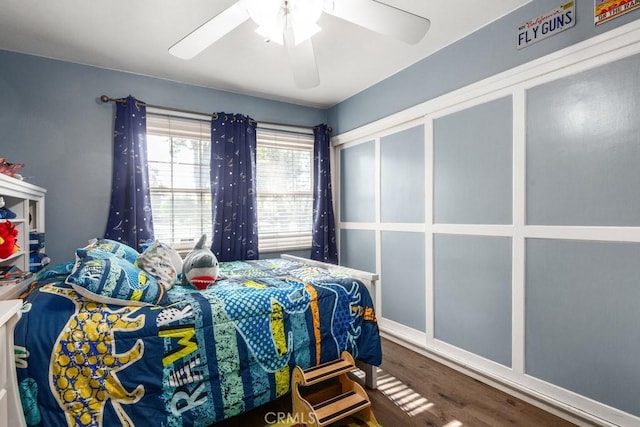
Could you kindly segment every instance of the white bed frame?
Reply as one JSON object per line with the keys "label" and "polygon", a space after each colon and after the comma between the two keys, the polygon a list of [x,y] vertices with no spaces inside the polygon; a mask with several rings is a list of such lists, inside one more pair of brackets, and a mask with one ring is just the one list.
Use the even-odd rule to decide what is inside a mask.
{"label": "white bed frame", "polygon": [[[375,286],[379,278],[378,274],[345,267],[304,258],[286,254],[281,254],[281,258],[327,269],[349,275],[362,281],[369,291],[375,307]],[[365,375],[364,382],[367,387],[371,389],[377,389],[377,367],[362,362],[356,361],[357,367],[363,371]]]}

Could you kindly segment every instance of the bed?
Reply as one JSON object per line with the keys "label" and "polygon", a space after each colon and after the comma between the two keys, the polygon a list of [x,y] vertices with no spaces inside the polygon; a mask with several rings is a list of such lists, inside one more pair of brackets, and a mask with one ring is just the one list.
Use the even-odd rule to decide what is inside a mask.
{"label": "bed", "polygon": [[202,292],[188,286],[175,286],[168,291],[159,305],[107,304],[80,292],[66,280],[77,261],[58,264],[39,273],[24,297],[23,314],[15,329],[15,351],[19,388],[27,426],[208,426],[260,406],[289,392],[291,370],[297,365],[306,368],[338,358],[342,351],[347,350],[367,369],[369,386],[375,387],[374,367],[381,363],[381,345],[368,281],[377,276],[294,257],[220,263],[221,280]]}

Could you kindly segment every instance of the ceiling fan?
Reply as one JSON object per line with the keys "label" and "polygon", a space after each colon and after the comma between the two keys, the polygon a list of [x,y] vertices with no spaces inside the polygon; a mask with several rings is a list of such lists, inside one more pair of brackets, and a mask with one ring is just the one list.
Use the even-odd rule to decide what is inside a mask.
{"label": "ceiling fan", "polygon": [[303,89],[315,87],[320,83],[311,37],[320,30],[317,21],[323,12],[384,35],[389,36],[410,44],[418,43],[426,34],[430,26],[430,21],[425,18],[383,3],[377,0],[239,0],[234,4],[206,22],[169,48],[170,54],[183,59],[191,59],[250,18],[254,20],[259,27],[255,30],[266,39],[286,46],[293,77],[297,87]]}

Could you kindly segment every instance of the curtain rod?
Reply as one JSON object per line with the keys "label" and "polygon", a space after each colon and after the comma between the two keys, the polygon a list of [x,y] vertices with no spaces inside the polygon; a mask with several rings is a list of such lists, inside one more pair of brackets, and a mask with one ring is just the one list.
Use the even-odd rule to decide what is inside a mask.
{"label": "curtain rod", "polygon": [[[210,113],[208,114],[200,112],[181,109],[150,104],[139,101],[135,101],[138,103],[147,107],[160,109],[170,111],[187,114],[191,114],[204,116],[208,116],[213,118],[217,118],[217,113]],[[300,128],[315,129],[315,127],[301,126],[282,123],[266,122],[258,122],[252,119],[251,120],[257,124],[269,126],[297,127]],[[124,99],[118,99],[109,97],[106,95],[100,95],[100,101],[104,103],[111,102],[124,102]],[[329,127],[329,131],[331,132],[333,128]]]}

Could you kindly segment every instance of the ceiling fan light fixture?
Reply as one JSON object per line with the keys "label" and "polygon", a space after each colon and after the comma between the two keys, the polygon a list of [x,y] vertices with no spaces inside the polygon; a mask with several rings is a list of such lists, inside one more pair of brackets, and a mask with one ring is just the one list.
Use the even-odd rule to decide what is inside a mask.
{"label": "ceiling fan light fixture", "polygon": [[283,34],[281,29],[284,25],[284,18],[282,18],[280,22],[276,21],[272,24],[262,25],[256,28],[255,32],[262,36],[266,42],[274,42],[280,45],[284,44]]}
{"label": "ceiling fan light fixture", "polygon": [[282,32],[281,28],[285,25],[285,15],[281,0],[245,0],[244,4],[250,17],[258,26],[255,31],[268,41],[273,41],[282,45]]}
{"label": "ceiling fan light fixture", "polygon": [[289,26],[293,29],[294,41],[296,45],[308,39],[321,30],[317,23],[323,11],[325,4],[325,0],[245,0],[245,6],[252,20],[259,26],[255,31],[267,40],[280,44],[284,43],[283,35]]}
{"label": "ceiling fan light fixture", "polygon": [[264,26],[276,20],[278,15],[282,13],[282,0],[244,0],[244,4],[251,18],[260,26]]}
{"label": "ceiling fan light fixture", "polygon": [[290,7],[291,23],[294,36],[294,42],[296,45],[307,40],[320,31],[321,27],[316,24],[323,12],[324,4],[324,0],[290,0]]}
{"label": "ceiling fan light fixture", "polygon": [[168,49],[171,54],[182,59],[191,59],[228,33],[250,19],[258,24],[257,30],[266,40],[285,45],[290,66],[296,86],[302,90],[317,87],[320,82],[314,48],[311,37],[319,31],[318,21],[323,12],[383,35],[390,36],[410,44],[415,44],[422,40],[429,29],[430,23],[428,19],[383,3],[378,0],[237,0],[234,4],[198,27]]}

